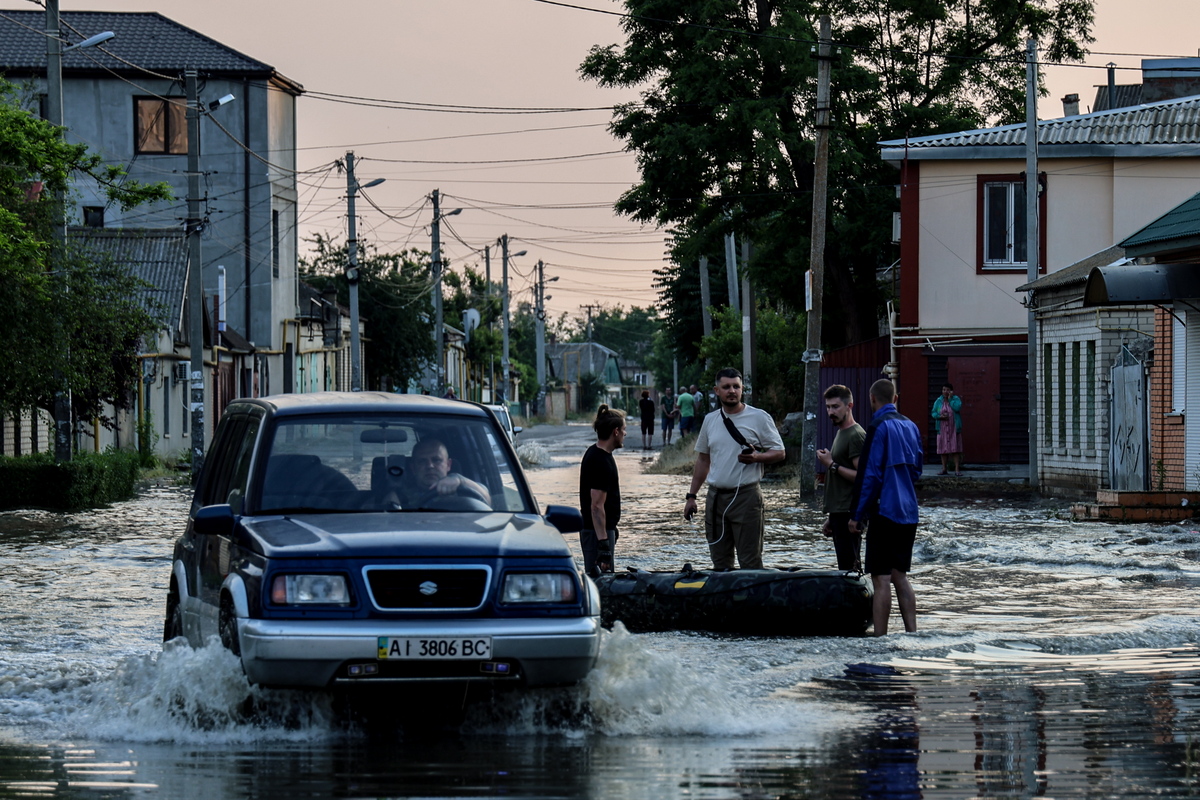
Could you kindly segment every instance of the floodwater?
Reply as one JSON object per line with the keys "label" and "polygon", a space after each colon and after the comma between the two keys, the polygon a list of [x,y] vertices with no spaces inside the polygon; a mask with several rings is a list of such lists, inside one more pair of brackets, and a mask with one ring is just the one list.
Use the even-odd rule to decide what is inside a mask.
{"label": "floodwater", "polygon": [[[110,509],[75,515],[34,512],[0,513],[0,797],[313,797],[761,798],[1190,797],[1200,795],[1200,622],[1195,608],[1200,567],[1200,524],[1118,526],[1070,522],[1057,504],[972,499],[924,508],[912,572],[920,632],[877,639],[775,639],[676,633],[607,633],[598,669],[579,687],[534,692],[476,704],[457,729],[438,718],[394,724],[377,711],[366,726],[322,694],[248,688],[234,660],[218,646],[163,648],[160,639],[171,547],[188,507],[186,492],[162,487]],[[641,474],[645,453],[618,452],[625,504],[617,565],[659,569],[708,564],[701,528],[680,518],[688,478]],[[767,564],[832,566],[833,550],[819,532],[821,519],[782,485],[768,486]],[[575,503],[578,462],[591,431],[525,445],[537,465],[527,470],[541,503]]]}

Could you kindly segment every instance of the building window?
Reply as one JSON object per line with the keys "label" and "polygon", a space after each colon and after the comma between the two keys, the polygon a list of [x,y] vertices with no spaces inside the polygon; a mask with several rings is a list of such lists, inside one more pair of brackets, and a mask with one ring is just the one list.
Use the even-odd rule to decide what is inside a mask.
{"label": "building window", "polygon": [[1043,392],[1043,408],[1041,416],[1045,433],[1045,446],[1049,448],[1054,446],[1053,427],[1053,386],[1052,382],[1053,372],[1053,351],[1052,344],[1043,344],[1042,370],[1043,374],[1042,388]]}
{"label": "building window", "polygon": [[1057,437],[1060,447],[1068,447],[1067,434],[1067,368],[1066,343],[1061,341],[1058,345],[1058,365],[1058,403],[1057,412],[1058,428]]}
{"label": "building window", "polygon": [[186,118],[186,100],[182,98],[134,98],[135,128],[135,154],[186,154],[188,150],[188,140]]}
{"label": "building window", "polygon": [[[977,271],[1026,271],[1028,263],[1025,175],[978,175],[977,207]],[[1039,273],[1046,273],[1045,255],[1046,205],[1045,174],[1041,177],[1042,187],[1039,199]]]}
{"label": "building window", "polygon": [[1084,386],[1084,401],[1086,405],[1086,426],[1087,449],[1094,450],[1096,445],[1096,341],[1087,341],[1086,346],[1086,372]]}
{"label": "building window", "polygon": [[83,222],[84,226],[95,228],[104,228],[104,206],[83,206],[82,210]]}
{"label": "building window", "polygon": [[1081,425],[1081,407],[1083,403],[1081,380],[1081,343],[1077,341],[1072,343],[1071,371],[1072,375],[1072,396],[1076,399],[1071,405],[1071,426],[1072,430],[1071,443],[1077,448],[1082,446]]}
{"label": "building window", "polygon": [[280,275],[280,212],[277,210],[272,210],[272,269],[273,277],[278,278]]}
{"label": "building window", "polygon": [[1177,315],[1185,312],[1179,307],[1172,316],[1172,396],[1171,407],[1172,413],[1181,414],[1185,412],[1185,403],[1187,383],[1187,363],[1186,328]]}

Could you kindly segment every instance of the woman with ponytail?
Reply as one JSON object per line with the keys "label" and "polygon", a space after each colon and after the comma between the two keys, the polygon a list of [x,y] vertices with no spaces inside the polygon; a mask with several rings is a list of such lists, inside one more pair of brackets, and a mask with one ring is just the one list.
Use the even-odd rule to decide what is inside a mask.
{"label": "woman with ponytail", "polygon": [[618,535],[617,527],[621,513],[619,479],[613,452],[623,446],[626,430],[625,413],[602,404],[599,408],[593,425],[598,441],[589,447],[582,459],[579,484],[580,510],[584,520],[584,528],[580,533],[580,542],[586,574],[597,578],[601,572],[613,572],[613,554]]}

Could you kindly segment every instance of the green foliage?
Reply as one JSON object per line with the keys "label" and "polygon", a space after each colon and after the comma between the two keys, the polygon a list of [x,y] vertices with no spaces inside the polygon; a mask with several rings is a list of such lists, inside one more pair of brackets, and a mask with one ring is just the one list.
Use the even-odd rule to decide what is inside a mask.
{"label": "green foliage", "polygon": [[104,165],[99,155],[89,153],[86,146],[65,143],[60,130],[24,109],[13,86],[0,78],[0,292],[9,307],[20,311],[19,323],[9,326],[5,348],[0,348],[0,412],[36,407],[51,409],[56,393],[70,391],[76,417],[99,418],[104,403],[125,407],[138,378],[137,351],[142,338],[157,327],[155,316],[141,301],[143,285],[122,268],[76,246],[56,244],[54,231],[63,219],[63,201],[73,176],[85,176],[97,182],[110,201],[124,208],[172,197],[166,183],[146,184],[126,179],[122,169]]}
{"label": "green foliage", "polygon": [[143,469],[152,469],[159,466],[160,462],[155,449],[160,438],[153,423],[153,415],[147,410],[137,424],[138,456],[139,467]]}
{"label": "green foliage", "polygon": [[580,408],[587,412],[594,412],[599,406],[600,402],[606,391],[606,385],[602,377],[590,372],[585,372],[579,376],[579,398]]}
{"label": "green foliage", "polygon": [[42,453],[19,457],[0,457],[0,509],[25,508],[39,508],[59,510],[76,510],[101,506],[133,497],[139,473],[139,456],[134,452],[111,449],[103,453],[78,453],[68,462],[56,463],[51,455]]}
{"label": "green foliage", "polygon": [[[756,373],[753,377],[753,393],[746,401],[777,416],[803,406],[804,364],[801,359],[805,348],[805,314],[783,309],[763,308],[758,311],[756,330]],[[702,342],[701,357],[712,360],[713,368],[704,374],[704,387],[713,386],[717,370],[730,366],[740,369],[742,361],[742,319],[736,310],[725,308],[715,314],[713,335]]]}
{"label": "green foliage", "polygon": [[[372,245],[359,240],[358,260],[359,270],[359,309],[366,333],[363,349],[364,387],[387,390],[420,378],[425,366],[435,358],[428,260],[424,253],[413,251],[392,254],[378,253]],[[349,255],[346,247],[319,233],[309,240],[313,254],[300,260],[302,279],[320,290],[332,284],[336,289],[339,303],[349,306],[349,286],[344,274]]]}
{"label": "green foliage", "polygon": [[637,155],[641,178],[615,205],[620,214],[673,229],[672,265],[657,271],[662,314],[671,349],[687,359],[699,355],[700,305],[696,261],[708,256],[713,305],[726,304],[723,235],[731,231],[755,244],[748,271],[762,306],[794,310],[803,309],[803,277],[809,262],[813,175],[816,61],[812,52],[818,13],[831,14],[839,52],[834,63],[823,330],[826,348],[875,337],[885,295],[875,276],[899,256],[889,237],[896,173],[879,158],[878,141],[972,128],[1023,118],[1024,40],[1029,34],[1042,39],[1045,61],[1079,60],[1091,38],[1094,0],[835,0],[819,3],[796,0],[705,0],[625,0],[625,43],[594,47],[581,66],[581,75],[607,87],[638,88],[641,97],[615,109],[611,130]]}

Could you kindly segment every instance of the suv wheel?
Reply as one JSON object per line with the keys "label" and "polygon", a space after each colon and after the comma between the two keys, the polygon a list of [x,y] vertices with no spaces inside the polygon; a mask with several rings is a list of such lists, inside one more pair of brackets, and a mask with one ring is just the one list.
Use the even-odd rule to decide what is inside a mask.
{"label": "suv wheel", "polygon": [[178,590],[176,584],[172,581],[167,600],[163,634],[163,641],[167,642],[175,638],[183,636],[182,615]]}
{"label": "suv wheel", "polygon": [[232,600],[228,595],[222,595],[219,612],[219,632],[222,645],[235,655],[240,657],[240,644],[238,632],[236,614]]}

